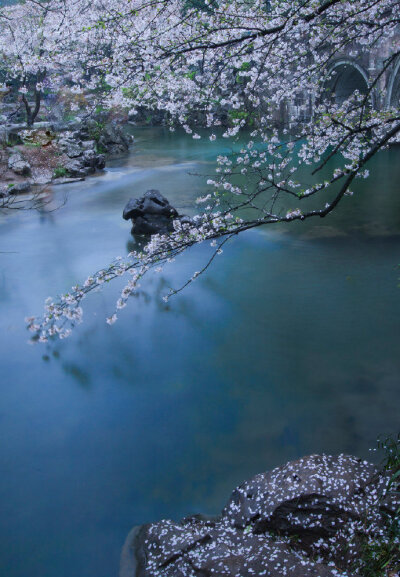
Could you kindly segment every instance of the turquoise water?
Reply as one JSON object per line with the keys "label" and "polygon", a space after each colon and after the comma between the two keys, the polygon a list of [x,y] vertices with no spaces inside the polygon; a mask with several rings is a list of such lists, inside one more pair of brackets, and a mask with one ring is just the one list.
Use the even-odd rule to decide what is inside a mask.
{"label": "turquoise water", "polygon": [[85,321],[70,338],[51,347],[29,346],[23,318],[41,311],[45,297],[62,292],[118,255],[124,256],[132,247],[129,224],[120,218],[125,201],[149,188],[159,188],[181,212],[191,213],[194,198],[203,191],[203,181],[195,174],[212,172],[213,158],[222,146],[155,129],[137,130],[137,141],[128,157],[113,161],[103,176],[56,189],[53,204],[59,210],[2,215],[0,223],[1,400],[0,409],[0,576],[11,577],[109,577],[118,574],[119,553],[126,535],[133,525],[168,517],[177,518],[195,512],[216,513],[223,507],[233,487],[251,475],[311,452],[347,452],[366,457],[377,436],[399,430],[400,364],[399,293],[400,215],[400,150],[385,151],[374,163],[374,177],[358,185],[358,190],[331,218],[311,224],[251,231],[232,241],[209,271],[166,307],[160,298],[171,285],[176,287],[205,262],[210,247],[196,247],[164,272],[143,283],[143,293],[121,312],[119,321],[110,328],[104,320],[112,311],[119,287],[111,285],[86,300]]}

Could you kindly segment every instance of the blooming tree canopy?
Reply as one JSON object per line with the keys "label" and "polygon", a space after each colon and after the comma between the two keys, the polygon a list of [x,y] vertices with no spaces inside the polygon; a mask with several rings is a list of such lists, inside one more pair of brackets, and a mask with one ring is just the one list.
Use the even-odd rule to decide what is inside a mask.
{"label": "blooming tree canopy", "polygon": [[55,55],[55,48],[56,36],[54,27],[50,23],[53,13],[49,7],[43,7],[39,4],[29,3],[25,5],[18,5],[2,9],[0,16],[0,53],[2,57],[1,71],[4,90],[7,86],[10,91],[16,92],[19,100],[25,108],[27,125],[32,126],[39,112],[44,86],[49,70],[54,70],[54,64],[50,58]]}
{"label": "blooming tree canopy", "polygon": [[[300,1],[278,0],[130,0],[92,1],[78,17],[73,0],[50,0],[46,5],[61,5],[65,17],[57,31],[63,39],[66,53],[82,52],[85,66],[75,67],[74,82],[81,85],[106,87],[102,100],[109,106],[125,107],[132,115],[140,108],[162,111],[172,131],[179,124],[195,139],[200,138],[199,126],[207,128],[210,141],[218,138],[235,139],[243,130],[248,140],[235,154],[218,157],[216,175],[207,181],[203,197],[198,199],[199,213],[190,224],[175,223],[175,231],[168,235],[154,235],[142,251],[131,253],[128,259],[117,261],[92,276],[58,301],[47,303],[44,318],[29,318],[28,325],[39,340],[46,341],[50,335],[67,336],[71,326],[82,319],[81,301],[91,290],[116,277],[128,274],[129,278],[117,304],[117,309],[124,307],[141,277],[152,269],[162,266],[196,243],[208,240],[215,249],[211,261],[231,236],[253,227],[327,216],[350,191],[355,179],[368,177],[368,162],[379,150],[397,141],[400,130],[399,104],[375,105],[383,101],[386,74],[395,67],[400,57],[400,4],[395,0],[304,0]],[[344,53],[361,57],[374,49],[380,50],[380,64],[372,69],[364,89],[355,91],[339,99],[332,97],[332,87],[335,83],[335,62]],[[110,324],[116,320],[116,312],[107,319]]]}
{"label": "blooming tree canopy", "polygon": [[57,93],[67,85],[73,92],[82,93],[95,89],[99,80],[99,74],[92,81],[90,71],[94,53],[96,53],[96,64],[99,65],[101,51],[108,47],[109,37],[107,30],[96,34],[96,47],[92,46],[85,32],[84,23],[90,28],[90,24],[96,25],[99,20],[99,12],[90,9],[90,3],[73,0],[28,0],[23,3],[0,8],[0,81],[2,85],[2,91],[12,93],[24,107],[26,114],[26,121],[28,128],[33,125],[39,113],[44,94]]}

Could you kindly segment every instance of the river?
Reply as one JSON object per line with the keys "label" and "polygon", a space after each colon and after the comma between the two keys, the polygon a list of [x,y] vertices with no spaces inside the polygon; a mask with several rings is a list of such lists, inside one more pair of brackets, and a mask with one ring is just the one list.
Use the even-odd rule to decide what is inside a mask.
{"label": "river", "polygon": [[108,577],[118,575],[119,553],[131,526],[164,518],[179,518],[194,512],[217,513],[224,505],[232,489],[246,478],[292,459],[314,452],[352,453],[368,459],[377,436],[399,430],[400,320],[399,258],[400,252],[400,149],[387,150],[374,160],[371,179],[358,183],[354,197],[346,198],[335,214],[323,221],[249,231],[230,242],[211,269],[166,306],[161,299],[171,285],[176,288],[206,261],[209,246],[198,246],[143,284],[143,292],[122,311],[115,326],[105,324],[118,295],[118,282],[86,299],[84,321],[67,340],[48,346],[29,346],[23,317],[41,312],[46,296],[59,294],[133,247],[128,224],[120,216],[129,197],[139,195],[149,188],[159,188],[180,212],[193,213],[194,199],[205,190],[203,174],[212,172],[215,154],[224,150],[224,142],[195,141],[183,134],[152,128],[135,130],[136,142],[128,156],[112,161],[102,176],[55,188],[52,206],[59,209],[1,214],[0,227],[1,394],[0,415],[0,575],[10,577]]}

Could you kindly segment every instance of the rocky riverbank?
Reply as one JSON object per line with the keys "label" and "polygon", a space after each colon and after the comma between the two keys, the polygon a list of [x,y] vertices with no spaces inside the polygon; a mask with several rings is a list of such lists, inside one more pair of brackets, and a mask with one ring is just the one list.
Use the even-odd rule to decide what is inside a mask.
{"label": "rocky riverbank", "polygon": [[4,146],[0,150],[0,197],[4,198],[11,195],[29,193],[35,187],[50,184],[60,184],[77,180],[84,180],[87,176],[105,168],[107,156],[127,152],[132,140],[119,124],[105,124],[94,121],[86,121],[81,124],[77,130],[57,132],[51,128],[27,130],[21,130],[13,137],[16,142],[15,146]]}
{"label": "rocky riverbank", "polygon": [[[391,482],[393,471],[381,470],[369,463],[349,456],[312,455],[255,477],[235,489],[220,516],[213,518],[198,516],[188,517],[177,523],[167,520],[135,528],[128,536],[122,552],[120,577],[284,577],[351,577],[372,575],[371,568],[381,550],[394,550],[379,576],[397,577],[400,569],[400,536],[398,531],[400,495],[398,482]],[[392,529],[396,524],[397,532]]]}

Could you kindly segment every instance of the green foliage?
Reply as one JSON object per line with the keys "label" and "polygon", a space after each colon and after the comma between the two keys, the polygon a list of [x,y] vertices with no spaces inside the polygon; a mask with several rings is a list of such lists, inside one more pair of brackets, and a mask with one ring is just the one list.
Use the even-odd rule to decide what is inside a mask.
{"label": "green foliage", "polygon": [[229,118],[232,122],[235,120],[240,120],[238,121],[244,120],[246,121],[246,125],[247,127],[251,127],[254,123],[254,119],[253,115],[249,112],[241,110],[230,110],[228,113]]}
{"label": "green foliage", "polygon": [[124,97],[129,98],[135,98],[137,91],[138,90],[133,87],[123,87],[122,89],[122,93]]}
{"label": "green foliage", "polygon": [[246,82],[246,77],[240,74],[239,73],[240,72],[244,72],[250,69],[251,67],[251,63],[246,61],[245,63],[244,61],[238,70],[238,72],[236,75],[235,80],[236,84],[245,84]]}
{"label": "green foliage", "polygon": [[399,547],[400,533],[400,509],[398,509],[396,515],[392,518],[388,516],[385,528],[385,536],[378,540],[374,541],[368,541],[363,544],[361,552],[363,564],[364,564],[363,577],[387,577],[395,576],[400,569],[400,551]]}
{"label": "green foliage", "polygon": [[185,11],[193,9],[205,12],[212,12],[215,8],[217,5],[217,1],[213,0],[207,5],[204,0],[185,0],[184,5],[184,11]]}
{"label": "green foliage", "polygon": [[378,448],[384,452],[384,456],[383,465],[384,469],[396,472],[400,471],[400,433],[398,433],[397,437],[389,436],[383,439],[379,438],[377,442]]}
{"label": "green foliage", "polygon": [[54,170],[53,174],[53,178],[61,178],[66,177],[68,176],[68,172],[66,168],[62,166],[57,166]]}
{"label": "green foliage", "polygon": [[239,70],[241,71],[245,71],[249,70],[251,65],[250,66],[250,62],[243,62]]}
{"label": "green foliage", "polygon": [[106,93],[111,91],[112,89],[111,85],[107,83],[104,77],[102,77],[98,87],[96,88],[95,92]]}
{"label": "green foliage", "polygon": [[104,131],[106,124],[104,121],[95,121],[91,123],[90,124],[88,128],[90,138],[96,142],[96,149],[98,153],[102,153],[105,152],[105,151],[99,142],[102,134]]}
{"label": "green foliage", "polygon": [[[363,577],[390,577],[396,575],[400,570],[400,506],[393,515],[386,514],[386,521],[380,538],[375,540],[366,539],[361,544],[361,553],[363,568]],[[382,463],[383,470],[391,472],[391,476],[387,488],[389,492],[399,493],[400,489],[400,432],[396,436],[389,436],[382,439],[378,439],[377,445],[379,450],[383,451],[384,456]]]}
{"label": "green foliage", "polygon": [[72,112],[62,115],[65,122],[70,122],[75,120],[77,115]]}
{"label": "green foliage", "polygon": [[192,71],[185,74],[185,77],[189,78],[191,80],[195,80],[196,74],[196,70],[192,70]]}

